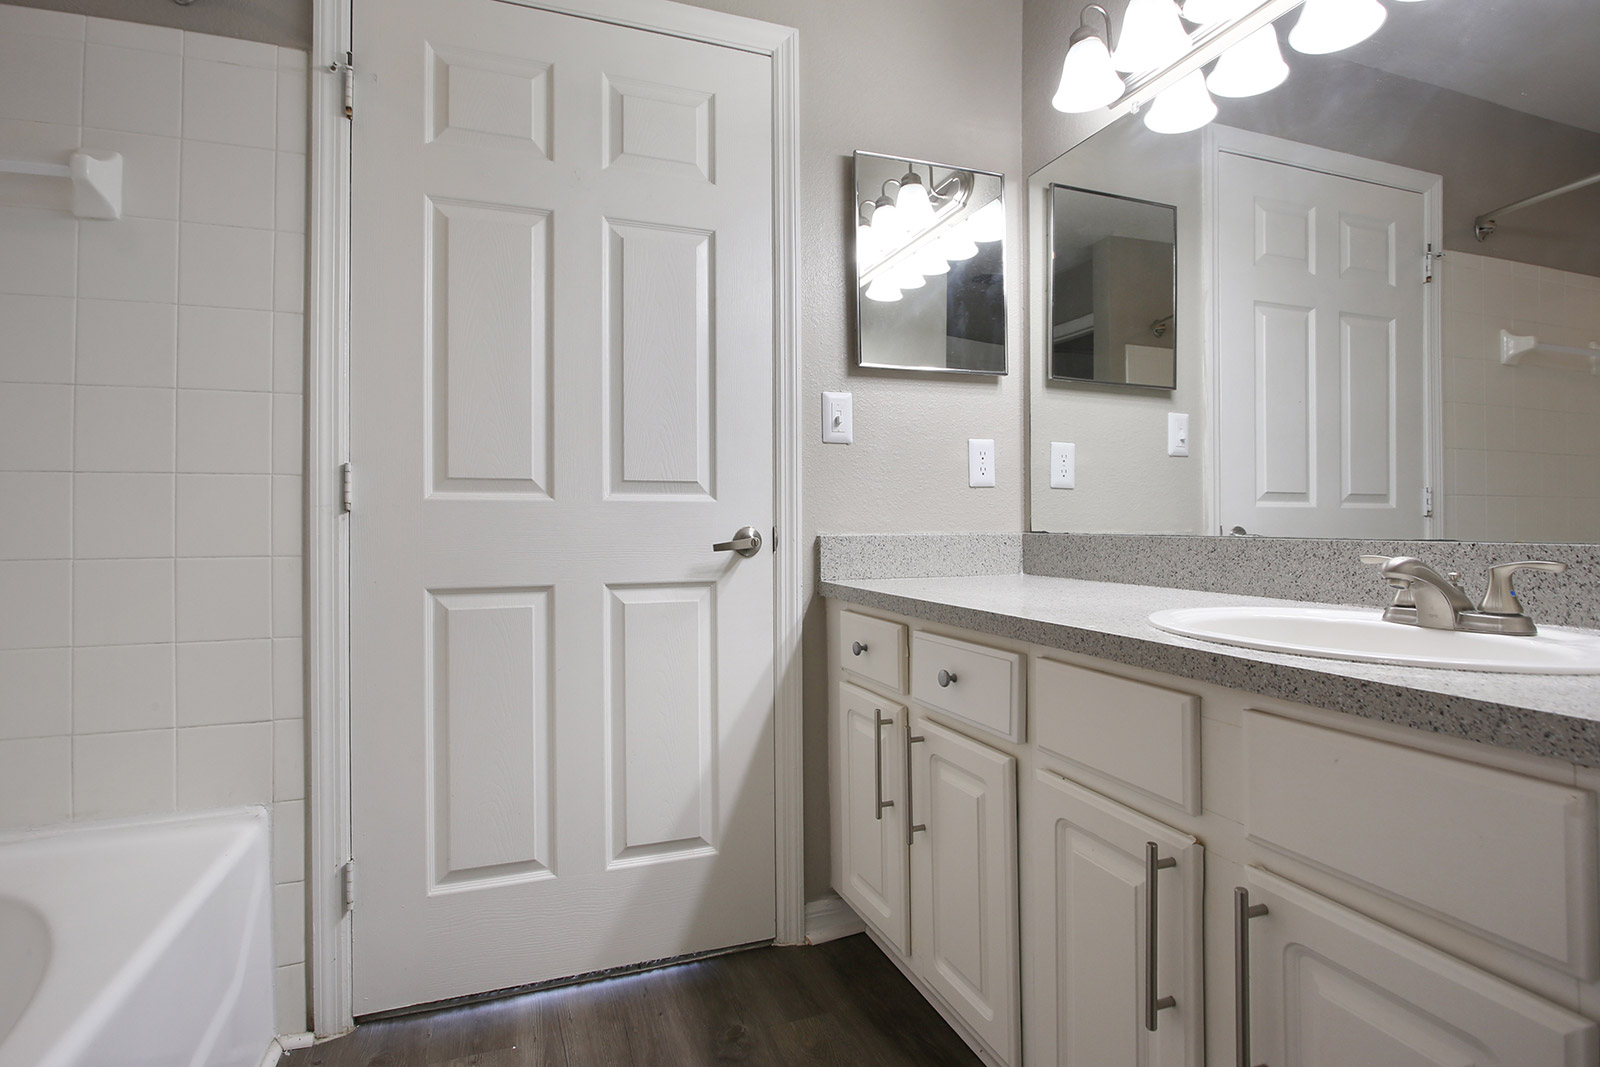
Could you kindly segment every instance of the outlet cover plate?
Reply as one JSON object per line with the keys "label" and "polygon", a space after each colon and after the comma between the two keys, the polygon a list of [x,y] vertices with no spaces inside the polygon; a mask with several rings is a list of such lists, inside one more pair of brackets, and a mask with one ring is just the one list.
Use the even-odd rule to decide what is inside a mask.
{"label": "outlet cover plate", "polygon": [[995,487],[995,449],[993,440],[985,439],[969,439],[969,487]]}
{"label": "outlet cover plate", "polygon": [[1052,442],[1050,458],[1050,487],[1056,489],[1075,489],[1075,443]]}

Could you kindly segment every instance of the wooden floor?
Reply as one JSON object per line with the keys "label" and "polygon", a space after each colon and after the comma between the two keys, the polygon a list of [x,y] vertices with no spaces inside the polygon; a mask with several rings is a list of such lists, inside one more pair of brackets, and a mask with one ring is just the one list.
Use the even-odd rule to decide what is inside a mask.
{"label": "wooden floor", "polygon": [[979,1067],[981,1062],[864,934],[813,947],[757,949],[646,973],[366,1024],[347,1037],[287,1054],[279,1067],[699,1067],[703,1065],[839,1065],[845,1067]]}

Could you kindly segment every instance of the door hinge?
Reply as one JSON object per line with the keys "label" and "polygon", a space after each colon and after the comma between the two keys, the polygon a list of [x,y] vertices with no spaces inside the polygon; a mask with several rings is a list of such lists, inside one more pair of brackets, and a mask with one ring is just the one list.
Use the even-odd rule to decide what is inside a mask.
{"label": "door hinge", "polygon": [[343,88],[343,102],[344,114],[347,119],[353,118],[354,90],[354,80],[353,53],[346,51],[343,62],[336,62],[330,65],[329,71],[342,76]]}
{"label": "door hinge", "polygon": [[342,464],[340,468],[341,480],[341,495],[342,511],[349,514],[353,509],[353,472],[351,463],[347,462]]}
{"label": "door hinge", "polygon": [[343,904],[346,911],[353,910],[356,897],[355,868],[355,862],[353,858],[345,862],[341,869]]}
{"label": "door hinge", "polygon": [[1431,284],[1433,280],[1438,261],[1445,257],[1446,253],[1442,251],[1435,252],[1432,243],[1426,245],[1424,271],[1424,284]]}
{"label": "door hinge", "polygon": [[1424,487],[1423,492],[1423,517],[1430,518],[1434,516],[1433,490],[1429,487]]}

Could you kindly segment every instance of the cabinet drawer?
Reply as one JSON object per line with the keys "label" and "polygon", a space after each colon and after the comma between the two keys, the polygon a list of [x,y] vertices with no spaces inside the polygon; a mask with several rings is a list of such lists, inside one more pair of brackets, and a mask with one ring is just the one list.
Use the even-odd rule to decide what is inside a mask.
{"label": "cabinet drawer", "polygon": [[1023,739],[1023,686],[1022,655],[952,638],[922,632],[912,634],[911,663],[913,699],[930,708],[940,710],[966,723],[1021,743]]}
{"label": "cabinet drawer", "polygon": [[1245,828],[1252,839],[1383,892],[1584,980],[1595,978],[1597,969],[1596,799],[1587,791],[1249,710],[1243,719],[1246,781]]}
{"label": "cabinet drawer", "polygon": [[1052,755],[1110,777],[1151,796],[1196,814],[1200,811],[1199,766],[1199,700],[1193,695],[1046,659],[1036,659],[1032,689],[1032,737],[1041,749]]}
{"label": "cabinet drawer", "polygon": [[900,692],[906,692],[906,625],[845,610],[839,613],[838,646],[840,663],[846,671]]}

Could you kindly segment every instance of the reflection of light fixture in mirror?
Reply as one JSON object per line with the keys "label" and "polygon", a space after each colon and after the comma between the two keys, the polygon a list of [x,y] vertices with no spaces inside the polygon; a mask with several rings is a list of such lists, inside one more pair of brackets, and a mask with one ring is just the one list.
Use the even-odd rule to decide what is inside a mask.
{"label": "reflection of light fixture in mirror", "polygon": [[1201,26],[1210,26],[1238,19],[1248,13],[1253,5],[1252,0],[1185,0],[1182,11],[1182,16],[1186,21]]}
{"label": "reflection of light fixture in mirror", "polygon": [[1206,80],[1207,87],[1214,95],[1231,98],[1245,98],[1268,91],[1283,83],[1290,71],[1282,57],[1274,26],[1266,25],[1224,53]]}
{"label": "reflection of light fixture in mirror", "polygon": [[1182,57],[1190,46],[1190,39],[1183,29],[1175,0],[1130,0],[1123,18],[1119,44],[1112,58],[1116,70],[1133,73],[1160,68]]}
{"label": "reflection of light fixture in mirror", "polygon": [[[1054,109],[1067,113],[1085,113],[1108,105],[1124,93],[1125,85],[1113,66],[1108,47],[1111,36],[1110,18],[1104,7],[1091,3],[1083,10],[1078,28],[1073,32],[1062,68],[1060,83],[1052,102]],[[1102,38],[1086,25],[1087,16],[1091,11],[1099,13],[1106,25],[1106,39]]]}
{"label": "reflection of light fixture in mirror", "polygon": [[1145,113],[1144,123],[1153,132],[1168,134],[1186,133],[1204,126],[1216,117],[1218,110],[1208,91],[1202,71],[1195,69],[1160,93]]}
{"label": "reflection of light fixture in mirror", "polygon": [[876,199],[871,221],[874,231],[886,245],[903,232],[898,209],[894,198],[887,193]]}
{"label": "reflection of light fixture in mirror", "polygon": [[976,244],[962,226],[940,237],[934,245],[935,252],[949,262],[961,262],[975,257],[979,251]]}
{"label": "reflection of light fixture in mirror", "polygon": [[1006,222],[1002,201],[997,199],[991,201],[968,218],[965,223],[967,234],[974,243],[986,243],[1002,240],[1005,234]]}
{"label": "reflection of light fixture in mirror", "polygon": [[911,267],[925,277],[933,277],[947,274],[950,269],[950,262],[938,253],[936,244],[930,244],[922,247],[911,258]]}
{"label": "reflection of light fixture in mirror", "polygon": [[902,177],[896,200],[897,221],[904,231],[915,232],[926,228],[933,220],[934,212],[928,189],[914,169]]}
{"label": "reflection of light fixture in mirror", "polygon": [[902,292],[886,278],[880,276],[868,285],[864,295],[868,299],[880,302],[894,302],[902,299]]}
{"label": "reflection of light fixture in mirror", "polygon": [[1386,19],[1387,11],[1378,0],[1306,0],[1299,17],[1288,38],[1290,45],[1301,53],[1321,55],[1339,51],[1352,46],[1368,38],[1380,28]]}

